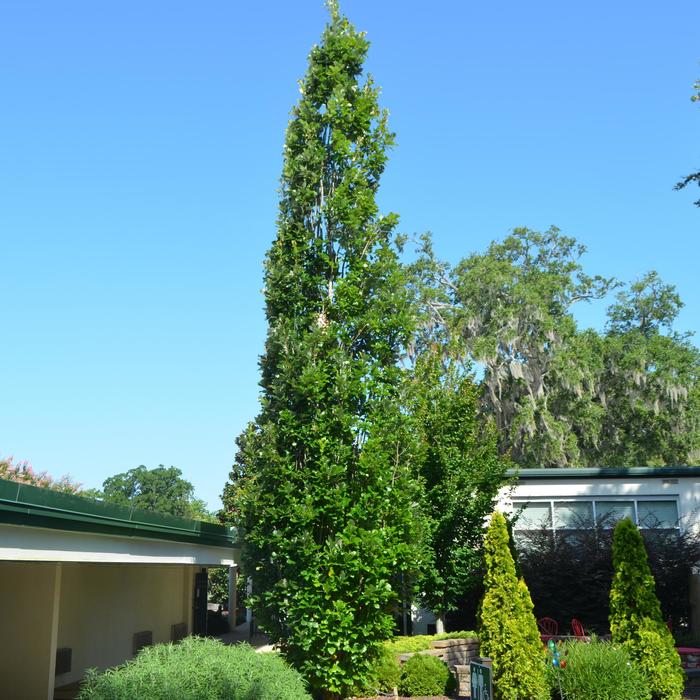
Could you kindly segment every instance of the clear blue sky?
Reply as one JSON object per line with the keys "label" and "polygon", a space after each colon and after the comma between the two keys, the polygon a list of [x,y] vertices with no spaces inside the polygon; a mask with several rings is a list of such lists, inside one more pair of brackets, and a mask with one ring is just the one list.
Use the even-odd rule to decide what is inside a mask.
{"label": "clear blue sky", "polygon": [[[266,333],[261,294],[263,255],[273,239],[284,130],[310,46],[318,39],[327,15],[320,0],[257,2],[163,0],[4,0],[0,5],[0,215],[1,262],[0,291],[4,336],[0,349],[0,454],[26,460],[56,476],[67,472],[87,486],[99,486],[106,476],[143,464],[178,466],[214,508],[232,462],[236,434],[257,411],[257,360]],[[455,261],[522,224],[539,230],[555,224],[588,245],[588,271],[630,280],[653,268],[677,287],[686,303],[678,328],[697,330],[700,313],[700,210],[691,204],[700,191],[672,192],[676,179],[700,167],[700,109],[688,100],[700,72],[700,4],[695,0],[666,4],[644,0],[444,2],[345,0],[343,9],[372,42],[368,66],[381,86],[398,140],[380,191],[383,209],[399,212],[405,233],[432,230],[440,256]],[[601,326],[602,308],[583,311],[584,323]]]}

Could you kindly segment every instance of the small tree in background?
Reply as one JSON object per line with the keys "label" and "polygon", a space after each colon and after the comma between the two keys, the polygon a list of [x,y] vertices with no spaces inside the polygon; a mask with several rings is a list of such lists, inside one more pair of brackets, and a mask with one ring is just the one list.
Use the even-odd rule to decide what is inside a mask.
{"label": "small tree in background", "polygon": [[613,642],[621,644],[628,650],[632,658],[646,674],[655,700],[678,700],[683,692],[684,678],[679,656],[674,647],[674,640],[663,619],[659,602],[655,590],[655,583],[649,567],[647,553],[640,533],[630,519],[625,518],[616,525],[613,538],[613,561],[614,573],[610,596],[610,626]]}
{"label": "small tree in background", "polygon": [[444,622],[446,614],[457,610],[460,600],[480,583],[483,573],[483,556],[482,547],[484,519],[493,512],[499,489],[505,482],[509,462],[498,454],[496,429],[490,424],[484,425],[479,415],[479,389],[467,368],[440,357],[437,352],[426,351],[418,358],[414,372],[415,392],[414,414],[420,431],[422,448],[421,472],[425,485],[425,510],[428,518],[427,539],[430,561],[424,567],[419,584],[421,603],[438,616],[437,633],[445,632]]}
{"label": "small tree in background", "polygon": [[533,611],[533,605],[526,584],[517,578],[513,557],[510,550],[508,529],[505,517],[500,512],[494,512],[484,542],[484,551],[486,564],[485,591],[479,613],[479,631],[482,655],[492,658],[496,697],[502,700],[546,700],[549,696],[545,675],[545,655]]}
{"label": "small tree in background", "polygon": [[97,494],[104,502],[190,518],[206,520],[213,520],[214,516],[208,513],[205,502],[195,497],[193,485],[182,477],[182,471],[174,466],[166,467],[161,464],[157,468],[149,469],[143,465],[107,478],[103,483],[103,491]]}

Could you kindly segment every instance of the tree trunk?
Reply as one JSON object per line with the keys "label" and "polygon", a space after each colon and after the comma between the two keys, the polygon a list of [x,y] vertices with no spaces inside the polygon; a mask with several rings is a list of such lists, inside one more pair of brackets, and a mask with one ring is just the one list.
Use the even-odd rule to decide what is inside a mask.
{"label": "tree trunk", "polygon": [[441,614],[436,617],[436,634],[445,634],[445,615]]}

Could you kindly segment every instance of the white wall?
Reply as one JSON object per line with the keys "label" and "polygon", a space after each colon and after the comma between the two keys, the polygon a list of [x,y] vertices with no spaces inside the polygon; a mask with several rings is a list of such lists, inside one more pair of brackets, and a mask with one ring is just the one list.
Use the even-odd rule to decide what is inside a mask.
{"label": "white wall", "polygon": [[63,531],[52,529],[0,524],[0,560],[20,561],[81,562],[117,563],[190,564],[202,566],[232,566],[240,553],[233,548],[136,537],[122,537],[92,533]]}
{"label": "white wall", "polygon": [[99,564],[64,564],[61,591],[57,646],[72,648],[72,671],[56,678],[56,685],[60,686],[80,679],[88,667],[104,668],[122,663],[132,655],[133,633],[146,630],[152,630],[154,643],[171,641],[171,625],[186,621],[191,632],[192,582],[197,567],[171,565]]}
{"label": "white wall", "polygon": [[0,562],[0,697],[9,700],[53,700],[52,681],[55,657],[51,652],[54,602],[60,593],[61,565],[49,563],[26,563]]}
{"label": "white wall", "polygon": [[684,528],[700,533],[700,480],[694,477],[663,478],[596,479],[548,479],[527,480],[520,482],[513,487],[503,489],[500,494],[498,508],[506,512],[512,511],[512,500],[545,499],[564,500],[568,498],[587,497],[659,497],[677,500],[680,520]]}

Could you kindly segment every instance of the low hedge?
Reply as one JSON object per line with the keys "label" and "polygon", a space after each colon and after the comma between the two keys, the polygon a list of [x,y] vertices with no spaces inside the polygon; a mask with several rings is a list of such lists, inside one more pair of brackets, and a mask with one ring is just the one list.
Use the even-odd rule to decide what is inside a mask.
{"label": "low hedge", "polygon": [[394,653],[398,654],[405,653],[413,653],[429,649],[432,641],[451,639],[477,638],[477,633],[473,631],[458,631],[453,632],[430,635],[398,636],[384,642],[384,645]]}
{"label": "low hedge", "polygon": [[274,653],[257,653],[247,644],[228,646],[214,640],[190,637],[177,644],[159,644],[143,649],[135,659],[102,673],[90,670],[79,696],[79,700],[202,700],[250,700],[254,698],[269,700],[311,700],[301,676],[287,665],[279,655]]}

